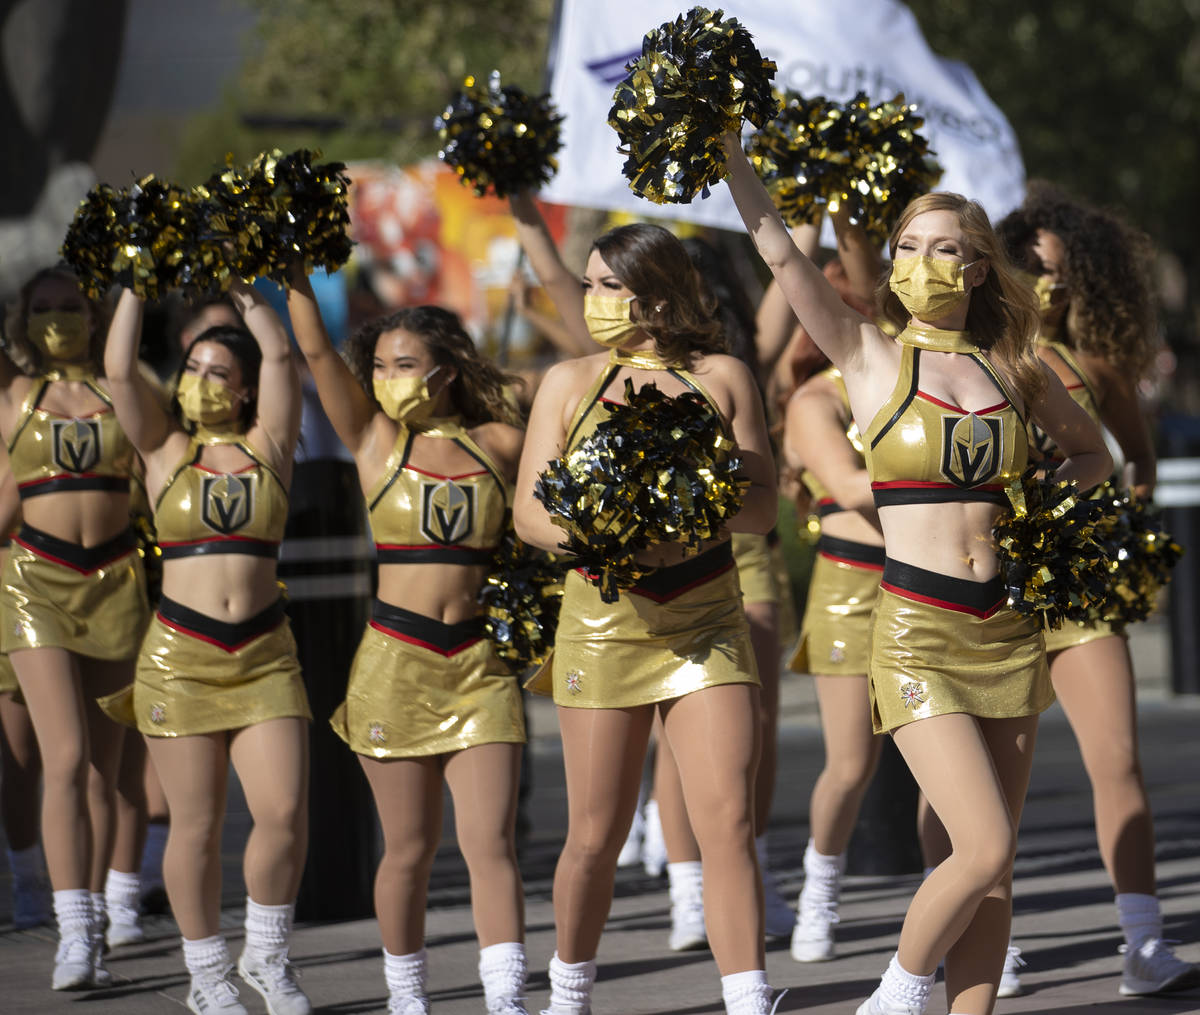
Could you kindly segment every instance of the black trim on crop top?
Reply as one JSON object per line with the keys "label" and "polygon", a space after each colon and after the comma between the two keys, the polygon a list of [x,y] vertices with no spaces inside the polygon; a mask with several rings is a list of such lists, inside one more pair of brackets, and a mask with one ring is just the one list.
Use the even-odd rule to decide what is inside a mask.
{"label": "black trim on crop top", "polygon": [[[581,410],[577,410],[578,416],[575,424],[567,435],[564,447],[570,448],[577,432],[586,419],[588,414],[596,403],[603,400],[603,394],[618,371],[624,366],[629,365],[619,362],[613,362],[608,365],[608,369],[601,382],[596,386],[594,395],[588,405]],[[664,367],[665,372],[678,379],[690,390],[704,397],[706,402],[710,401],[703,390],[675,367]]]}
{"label": "black trim on crop top", "polygon": [[885,550],[883,546],[842,539],[822,533],[819,538],[816,547],[817,552],[827,557],[855,566],[859,566],[881,571],[885,564]]}

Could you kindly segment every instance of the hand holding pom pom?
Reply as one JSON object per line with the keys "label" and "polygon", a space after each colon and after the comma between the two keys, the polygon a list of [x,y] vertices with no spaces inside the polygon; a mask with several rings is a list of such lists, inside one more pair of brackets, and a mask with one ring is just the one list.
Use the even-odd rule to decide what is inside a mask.
{"label": "hand holding pom pom", "polygon": [[563,117],[556,112],[547,95],[532,97],[516,86],[501,86],[499,72],[493,72],[486,88],[477,85],[473,77],[468,77],[444,111],[434,122],[441,145],[439,157],[459,175],[460,181],[473,187],[476,196],[482,196],[490,190],[499,198],[525,190],[535,190],[550,180],[558,166],[554,156],[560,147],[560,124]]}
{"label": "hand holding pom pom", "polygon": [[510,528],[493,558],[493,567],[479,593],[479,600],[485,609],[485,627],[499,657],[516,673],[546,659],[553,647],[563,592],[565,565],[558,563],[551,555],[526,546]]}
{"label": "hand holding pom pom", "polygon": [[623,171],[635,193],[657,203],[686,203],[726,175],[722,138],[728,131],[739,132],[745,119],[760,127],[779,109],[769,84],[777,66],[760,55],[749,32],[736,19],[723,20],[723,11],[695,7],[689,13],[650,32],[644,37],[641,55],[627,67],[628,74],[616,87],[608,121],[620,138],[619,151],[628,156]]}

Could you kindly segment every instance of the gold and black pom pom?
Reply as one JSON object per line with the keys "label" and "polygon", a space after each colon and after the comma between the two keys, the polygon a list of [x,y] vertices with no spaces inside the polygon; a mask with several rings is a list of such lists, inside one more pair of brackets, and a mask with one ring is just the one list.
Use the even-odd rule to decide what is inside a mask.
{"label": "gold and black pom pom", "polygon": [[722,138],[728,131],[739,133],[745,120],[760,128],[776,113],[778,106],[770,85],[777,66],[759,53],[749,32],[735,18],[724,19],[722,11],[696,7],[688,13],[649,32],[644,38],[641,55],[627,66],[627,75],[616,87],[608,121],[618,135],[620,152],[628,156],[623,171],[635,193],[656,203],[687,203],[698,194],[707,195],[709,186],[726,176]]}
{"label": "gold and black pom pom", "polygon": [[604,403],[610,414],[583,443],[548,465],[537,481],[534,494],[546,507],[553,521],[567,532],[563,550],[574,557],[598,587],[605,603],[617,600],[619,589],[630,587],[650,569],[638,562],[637,555],[651,544],[669,542],[697,550],[701,541],[716,538],[726,521],[739,510],[749,482],[737,475],[740,464],[734,443],[726,437],[720,417],[701,396],[690,392],[675,396],[665,395],[652,383],[635,390],[631,380],[625,380],[625,404]]}
{"label": "gold and black pom pom", "polygon": [[479,593],[479,600],[485,608],[485,627],[498,655],[515,674],[545,660],[553,647],[563,592],[563,583],[566,566],[547,553],[528,546],[521,541],[510,528],[506,533],[493,559],[492,569]]}
{"label": "gold and black pom pom", "polygon": [[1074,482],[1058,482],[1051,472],[1039,478],[1033,466],[1018,480],[1014,480],[1006,490],[1011,508],[999,515],[994,527],[1002,579],[1010,606],[1023,615],[1037,617],[1046,629],[1057,629],[1065,621],[1087,621],[1093,619],[1108,595],[1108,557],[1097,537],[1097,527],[1105,510],[1100,502],[1081,496]]}
{"label": "gold and black pom pom", "polygon": [[793,91],[781,94],[782,111],[747,140],[746,151],[788,225],[815,221],[826,208],[833,213],[843,208],[852,224],[859,225],[877,242],[883,243],[906,204],[933,188],[943,173],[919,130],[924,121],[900,93],[888,101],[872,105],[863,91],[844,103],[818,96],[808,100]]}
{"label": "gold and black pom pom", "polygon": [[1156,608],[1159,589],[1170,581],[1173,568],[1183,554],[1183,548],[1162,528],[1161,517],[1155,508],[1110,481],[1098,488],[1091,497],[1103,505],[1103,514],[1097,526],[1096,537],[1104,548],[1108,563],[1108,595],[1095,611],[1096,618],[1116,624],[1124,624],[1145,620]]}
{"label": "gold and black pom pom", "polygon": [[563,117],[557,113],[548,95],[531,96],[516,86],[501,86],[499,72],[493,71],[485,88],[470,76],[433,123],[441,145],[438,157],[454,170],[463,184],[471,186],[478,197],[492,191],[499,198],[525,190],[536,190],[551,179],[558,167],[555,154],[561,146],[560,127]]}
{"label": "gold and black pom pom", "polygon": [[205,264],[204,270],[214,272],[212,282],[219,287],[229,271],[242,278],[267,277],[286,285],[292,263],[301,263],[307,275],[319,266],[333,273],[350,258],[352,243],[349,237],[348,180],[343,162],[314,164],[320,153],[303,148],[286,155],[278,149],[259,154],[246,168],[228,167],[197,188],[209,234],[224,241],[224,263]]}
{"label": "gold and black pom pom", "polygon": [[120,191],[102,183],[90,191],[78,208],[64,239],[61,254],[79,277],[81,285],[92,299],[99,299],[113,285],[123,285],[146,299],[155,300],[176,289],[190,289],[193,284],[192,265],[188,258],[204,244],[200,213],[193,195],[150,174]]}

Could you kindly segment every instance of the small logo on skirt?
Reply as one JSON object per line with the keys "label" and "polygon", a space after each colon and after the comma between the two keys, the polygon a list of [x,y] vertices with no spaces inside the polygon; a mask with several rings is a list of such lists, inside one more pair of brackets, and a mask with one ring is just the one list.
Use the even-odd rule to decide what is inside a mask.
{"label": "small logo on skirt", "polygon": [[835,643],[831,648],[830,653],[830,661],[834,663],[842,663],[845,659],[845,651],[843,645]]}
{"label": "small logo on skirt", "polygon": [[369,726],[367,734],[368,739],[372,744],[381,745],[385,743],[387,738],[385,729],[382,723],[378,722],[374,722]]}
{"label": "small logo on skirt", "polygon": [[582,674],[576,670],[569,670],[565,675],[565,681],[568,692],[572,694],[579,694],[582,689],[581,683],[582,679]]}
{"label": "small logo on skirt", "polygon": [[905,708],[914,707],[925,702],[924,686],[920,683],[910,681],[901,686],[900,691],[900,697]]}
{"label": "small logo on skirt", "polygon": [[149,717],[151,722],[156,725],[162,725],[166,720],[166,706],[162,703],[154,703],[149,710]]}

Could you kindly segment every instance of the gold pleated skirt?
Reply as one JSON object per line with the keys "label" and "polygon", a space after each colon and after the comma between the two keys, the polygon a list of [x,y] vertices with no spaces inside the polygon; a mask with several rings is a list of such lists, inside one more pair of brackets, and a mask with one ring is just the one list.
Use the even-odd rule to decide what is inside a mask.
{"label": "gold pleated skirt", "polygon": [[240,729],[276,718],[312,718],[298,660],[296,644],[286,617],[242,644],[230,648],[202,632],[168,624],[161,613],[155,613],[138,658],[134,684],[115,694],[99,700],[102,708],[113,719],[134,726],[146,736],[177,737]]}
{"label": "gold pleated skirt", "polygon": [[983,718],[1013,718],[1039,714],[1054,701],[1041,631],[1035,620],[1022,616],[1007,606],[1003,587],[997,578],[983,584],[953,579],[889,560],[886,564],[873,620],[869,684],[874,731],[886,732],[913,721],[947,713],[964,713]]}
{"label": "gold pleated skirt", "polygon": [[479,637],[456,650],[450,644],[439,650],[432,639],[421,635],[449,627],[426,618],[411,624],[383,623],[375,619],[368,625],[353,661],[346,697],[329,721],[335,732],[358,754],[381,759],[445,754],[486,743],[524,743],[526,739],[519,683],[498,657],[489,638]]}
{"label": "gold pleated skirt", "polygon": [[1044,635],[1047,654],[1051,655],[1057,652],[1112,636],[1125,637],[1124,631],[1116,628],[1112,624],[1102,621],[1090,624],[1076,623],[1067,621],[1057,630],[1044,631]]}
{"label": "gold pleated skirt", "polygon": [[554,652],[527,687],[552,693],[557,705],[582,708],[627,708],[673,699],[709,686],[737,683],[759,684],[736,571],[728,542],[669,568],[660,568],[632,590],[622,590],[616,603],[604,604],[597,588],[576,570],[567,574]]}
{"label": "gold pleated skirt", "polygon": [[[32,648],[62,648],[83,656],[109,661],[134,658],[146,627],[149,613],[141,561],[130,533],[128,541],[120,537],[104,547],[85,549],[25,527],[12,543],[3,571],[3,596],[0,611],[0,653]],[[60,552],[49,556],[47,546]],[[29,544],[36,541],[40,550]]]}
{"label": "gold pleated skirt", "polygon": [[799,643],[788,665],[793,672],[840,676],[866,675],[869,667],[872,612],[877,598],[884,556],[882,547],[821,536],[814,560]]}

